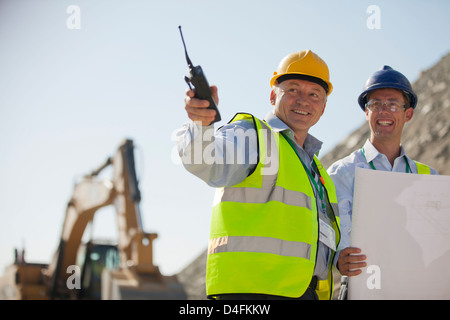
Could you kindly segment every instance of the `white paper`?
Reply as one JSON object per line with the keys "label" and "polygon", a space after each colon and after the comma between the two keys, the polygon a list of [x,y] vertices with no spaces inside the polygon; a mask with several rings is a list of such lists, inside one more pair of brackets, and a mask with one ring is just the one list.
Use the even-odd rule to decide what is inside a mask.
{"label": "white paper", "polygon": [[356,170],[352,221],[351,246],[361,248],[363,254],[367,255],[367,267],[362,269],[362,274],[349,278],[348,299],[450,299],[450,176],[437,176],[389,172],[358,168]]}

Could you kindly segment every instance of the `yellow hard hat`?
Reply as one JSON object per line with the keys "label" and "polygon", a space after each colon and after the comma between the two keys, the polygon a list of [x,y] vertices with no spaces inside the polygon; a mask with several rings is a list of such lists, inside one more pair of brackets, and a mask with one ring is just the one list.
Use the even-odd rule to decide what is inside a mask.
{"label": "yellow hard hat", "polygon": [[329,70],[327,64],[316,54],[310,50],[303,50],[293,53],[292,53],[283,58],[270,81],[271,88],[277,81],[280,82],[289,79],[301,79],[311,81],[323,86],[328,96],[334,88],[329,80]]}

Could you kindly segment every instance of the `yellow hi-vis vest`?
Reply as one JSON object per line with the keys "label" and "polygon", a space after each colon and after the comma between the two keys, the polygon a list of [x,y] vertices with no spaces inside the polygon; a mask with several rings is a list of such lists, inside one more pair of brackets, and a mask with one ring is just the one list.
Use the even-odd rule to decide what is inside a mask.
{"label": "yellow hi-vis vest", "polygon": [[[206,286],[207,295],[211,297],[222,294],[264,294],[291,297],[301,297],[310,284],[315,266],[318,243],[319,222],[316,201],[312,185],[297,155],[284,136],[273,131],[267,124],[249,114],[237,114],[230,122],[245,119],[252,121],[257,131],[259,154],[259,161],[254,171],[242,182],[231,187],[221,188],[217,190],[212,213],[207,263]],[[329,202],[333,212],[332,224],[336,237],[335,242],[337,247],[340,238],[338,208],[334,184],[321,164],[315,156],[315,161],[320,173],[324,180]],[[332,299],[332,277],[330,264],[328,280],[319,281],[318,294],[320,299]],[[335,257],[333,252],[330,262]]]}
{"label": "yellow hi-vis vest", "polygon": [[426,174],[430,175],[431,174],[431,170],[430,167],[424,164],[417,161],[413,161],[416,163],[418,174]]}

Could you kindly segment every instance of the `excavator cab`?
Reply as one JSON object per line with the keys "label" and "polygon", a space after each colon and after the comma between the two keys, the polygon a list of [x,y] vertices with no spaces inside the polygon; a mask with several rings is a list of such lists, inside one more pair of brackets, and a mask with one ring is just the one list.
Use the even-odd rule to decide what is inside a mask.
{"label": "excavator cab", "polygon": [[79,251],[80,261],[78,265],[82,266],[80,283],[81,282],[80,290],[78,290],[78,299],[98,300],[102,298],[101,287],[102,273],[104,269],[111,270],[118,270],[120,267],[120,259],[117,244],[99,243],[90,241],[82,246]]}

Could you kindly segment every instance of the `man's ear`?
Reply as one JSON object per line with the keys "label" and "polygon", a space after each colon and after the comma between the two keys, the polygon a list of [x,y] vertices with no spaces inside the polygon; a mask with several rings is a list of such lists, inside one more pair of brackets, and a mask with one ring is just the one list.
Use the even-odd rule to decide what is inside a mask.
{"label": "man's ear", "polygon": [[413,116],[414,112],[414,109],[410,107],[411,108],[406,109],[405,112],[405,118],[406,116],[405,121],[407,122],[411,120]]}
{"label": "man's ear", "polygon": [[273,105],[275,105],[276,99],[276,94],[274,90],[272,89],[270,96],[270,103]]}

